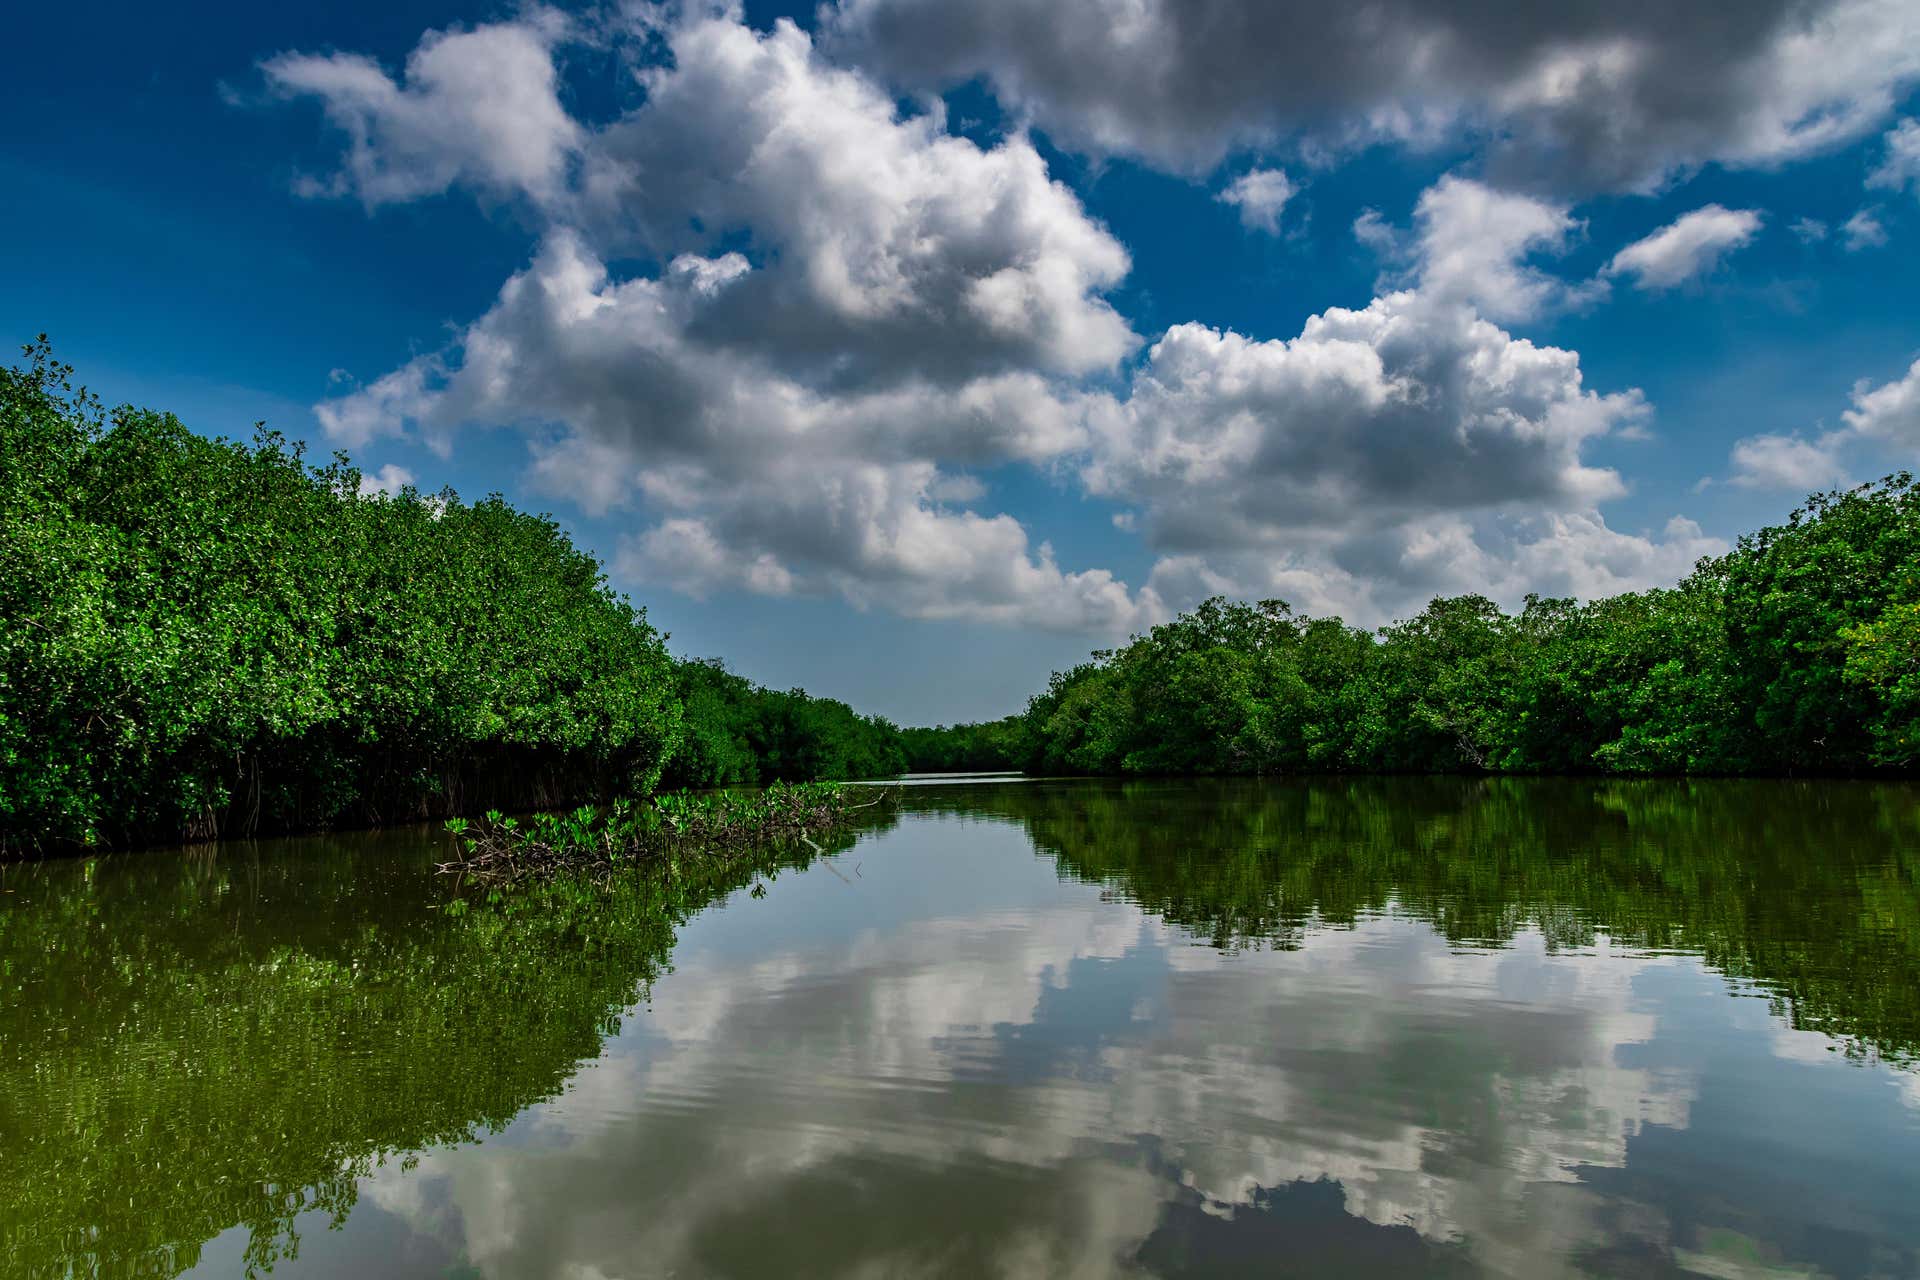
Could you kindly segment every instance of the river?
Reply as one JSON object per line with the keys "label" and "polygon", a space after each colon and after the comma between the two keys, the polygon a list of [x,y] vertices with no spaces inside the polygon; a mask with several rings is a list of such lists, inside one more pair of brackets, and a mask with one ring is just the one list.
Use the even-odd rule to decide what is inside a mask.
{"label": "river", "polygon": [[827,844],[715,868],[496,892],[433,873],[445,837],[423,828],[0,867],[0,1275],[341,1277],[1501,1276],[1906,1277],[1920,1275],[1920,788],[1898,783],[1414,779],[1255,781],[981,781],[905,787],[898,807]]}

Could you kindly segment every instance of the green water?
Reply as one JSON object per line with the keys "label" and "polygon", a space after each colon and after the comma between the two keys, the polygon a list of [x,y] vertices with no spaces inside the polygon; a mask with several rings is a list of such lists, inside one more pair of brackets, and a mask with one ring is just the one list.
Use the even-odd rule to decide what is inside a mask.
{"label": "green water", "polygon": [[0,868],[0,1275],[468,1277],[1001,1276],[1920,1276],[1920,789],[1900,784],[1405,780],[1264,783],[1024,782],[910,787],[900,810],[829,847],[599,889],[561,884],[492,901],[433,874],[435,832],[358,835]]}

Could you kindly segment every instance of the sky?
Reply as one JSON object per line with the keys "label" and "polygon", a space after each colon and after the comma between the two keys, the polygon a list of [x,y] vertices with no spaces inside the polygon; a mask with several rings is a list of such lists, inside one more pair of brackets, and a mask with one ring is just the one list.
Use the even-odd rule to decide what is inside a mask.
{"label": "sky", "polygon": [[0,338],[15,346],[42,332],[105,398],[171,410],[197,431],[245,437],[257,421],[354,459],[372,485],[492,493],[555,516],[685,653],[914,724],[988,718],[1015,711],[1048,675],[1219,593],[1374,626],[1417,612],[1434,594],[1597,596],[1669,583],[1814,491],[1914,466],[1920,443],[1920,15],[1915,0],[1488,0],[1331,5],[1288,0],[841,0],[825,4],[31,6],[0,53]]}

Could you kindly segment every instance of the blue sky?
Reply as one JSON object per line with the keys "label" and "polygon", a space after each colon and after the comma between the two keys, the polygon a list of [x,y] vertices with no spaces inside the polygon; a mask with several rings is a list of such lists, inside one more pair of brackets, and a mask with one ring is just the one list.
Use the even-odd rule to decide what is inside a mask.
{"label": "blue sky", "polygon": [[1814,489],[1911,466],[1920,450],[1920,12],[1904,0],[1668,5],[1389,2],[1376,29],[1333,7],[1173,0],[848,0],[811,8],[347,6],[37,7],[0,57],[14,127],[0,146],[1,320],[12,344],[44,331],[105,397],[171,409],[200,431],[243,435],[256,419],[353,457],[370,475],[507,496],[560,518],[687,653],[720,655],[756,680],[833,695],[912,723],[1006,713],[1049,672],[1220,590],[1380,624],[1443,592],[1595,594],[1662,583]]}

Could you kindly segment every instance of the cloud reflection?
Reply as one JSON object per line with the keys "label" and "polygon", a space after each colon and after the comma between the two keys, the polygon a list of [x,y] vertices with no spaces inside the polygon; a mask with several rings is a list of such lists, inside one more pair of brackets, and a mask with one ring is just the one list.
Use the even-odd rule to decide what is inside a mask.
{"label": "cloud reflection", "polygon": [[1698,1091],[1694,1071],[1634,1061],[1661,1032],[1659,1008],[1638,989],[1653,970],[1688,985],[1719,984],[1691,958],[1629,954],[1608,945],[1557,953],[1531,928],[1504,950],[1462,949],[1392,910],[1345,928],[1310,927],[1300,951],[1208,949],[1132,903],[1088,890],[1027,907],[1031,852],[996,841],[975,872],[1005,879],[1011,900],[948,913],[871,872],[892,856],[901,881],[921,870],[911,842],[896,834],[866,853],[868,923],[850,937],[767,942],[759,951],[704,946],[699,920],[686,930],[677,972],[560,1101],[523,1116],[498,1142],[431,1155],[416,1174],[372,1179],[366,1197],[438,1237],[487,1275],[700,1275],[789,1274],[1101,1275],[1225,1265],[1230,1234],[1258,1240],[1279,1229],[1306,1248],[1454,1274],[1582,1274],[1582,1254],[1633,1237],[1666,1254],[1670,1226],[1654,1208],[1622,1205],[1585,1184],[1587,1170],[1625,1167],[1633,1140],[1649,1126],[1685,1129]]}

